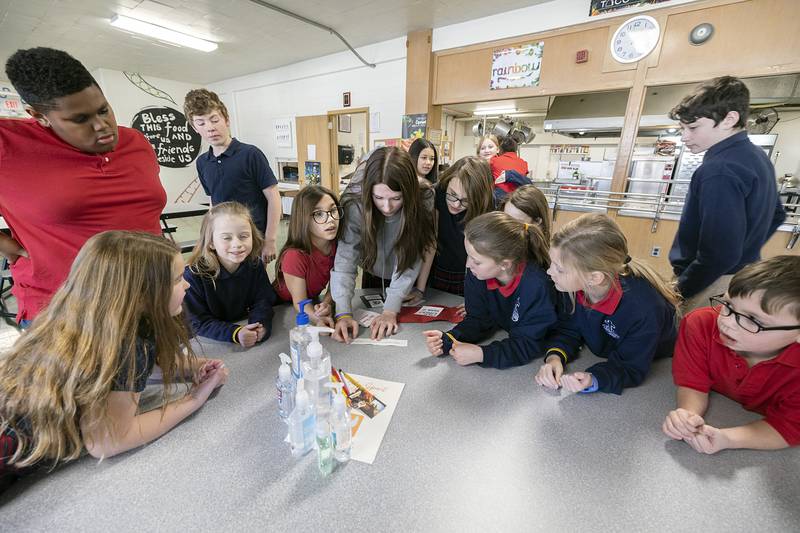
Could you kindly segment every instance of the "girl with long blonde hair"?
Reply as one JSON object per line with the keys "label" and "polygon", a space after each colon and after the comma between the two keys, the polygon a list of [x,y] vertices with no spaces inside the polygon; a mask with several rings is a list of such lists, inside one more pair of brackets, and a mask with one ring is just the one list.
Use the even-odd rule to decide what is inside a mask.
{"label": "girl with long blonde hair", "polygon": [[332,327],[332,297],[330,289],[320,301],[320,295],[328,286],[336,252],[336,245],[343,211],[335,194],[326,188],[319,186],[305,186],[293,200],[291,216],[289,222],[287,240],[280,253],[275,267],[276,275],[274,287],[279,298],[286,302],[292,302],[296,310],[300,312],[300,303],[308,298],[318,302],[306,304],[305,311],[316,325]]}
{"label": "girl with long blonde hair", "polygon": [[[6,453],[0,460],[0,474],[4,465],[13,472],[37,465],[54,465],[79,458],[84,449],[95,458],[109,457],[150,442],[165,433],[204,404],[213,390],[224,383],[228,374],[221,361],[196,359],[188,340],[188,332],[181,315],[182,302],[187,285],[183,278],[184,261],[174,245],[158,235],[110,230],[90,238],[81,249],[64,284],[29,329],[0,360],[0,433]],[[139,397],[156,365],[162,370],[164,389],[162,404],[159,410],[138,413]],[[170,383],[188,377],[194,382],[190,394],[170,402]]]}
{"label": "girl with long blonde hair", "polygon": [[[451,355],[458,364],[463,365],[477,363],[485,367],[502,368],[523,365],[543,355],[544,342],[548,331],[556,322],[555,291],[545,272],[549,262],[546,242],[540,229],[535,225],[520,222],[502,212],[491,212],[479,216],[468,223],[465,229],[466,265],[468,271],[464,286],[466,311],[464,320],[448,332],[433,330],[423,332],[431,355]],[[508,338],[483,345],[476,344],[490,337],[498,328],[508,332]]]}
{"label": "girl with long blonde hair", "polygon": [[[237,202],[223,202],[212,207],[206,214],[201,225],[201,234],[190,257],[184,275],[190,286],[186,296],[187,313],[195,332],[199,336],[249,347],[270,337],[273,314],[272,306],[277,298],[268,277],[261,256],[263,239],[252,218],[248,208]],[[247,325],[239,325],[235,322],[247,318]]]}
{"label": "girl with long blonde hair", "polygon": [[[655,357],[671,356],[677,333],[677,308],[681,300],[674,288],[647,265],[629,256],[627,241],[619,226],[605,214],[586,214],[568,223],[553,235],[550,251],[551,264],[548,272],[558,290],[569,295],[569,302],[564,302],[564,316],[548,341],[545,363],[537,372],[536,380],[540,385],[554,389],[561,387],[573,392],[592,392],[597,391],[621,394],[624,388],[637,386],[643,382]],[[591,366],[584,372],[563,374],[566,364],[577,356],[583,343],[595,354],[608,360]]]}

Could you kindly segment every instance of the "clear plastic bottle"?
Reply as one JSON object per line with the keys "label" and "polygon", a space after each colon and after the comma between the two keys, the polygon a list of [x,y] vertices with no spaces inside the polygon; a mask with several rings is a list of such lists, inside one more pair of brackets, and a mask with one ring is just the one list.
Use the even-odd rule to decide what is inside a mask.
{"label": "clear plastic bottle", "polygon": [[309,358],[308,364],[304,366],[303,372],[308,386],[309,399],[314,403],[317,414],[320,418],[326,417],[330,411],[331,401],[330,389],[325,386],[330,382],[331,368],[331,362],[329,353],[323,347],[318,339],[311,341],[307,348],[307,354]]}
{"label": "clear plastic bottle", "polygon": [[347,406],[341,383],[330,383],[326,386],[337,389],[333,392],[334,398],[332,404],[332,411],[330,417],[331,430],[334,449],[334,458],[339,462],[345,462],[349,461],[351,453],[352,431],[350,411]]}
{"label": "clear plastic bottle", "polygon": [[316,425],[316,440],[318,457],[318,467],[320,472],[323,476],[327,476],[332,472],[333,468],[334,452],[331,434],[330,426],[326,418],[317,418]]}
{"label": "clear plastic bottle", "polygon": [[298,457],[306,454],[313,448],[315,436],[315,415],[313,407],[309,400],[308,394],[305,388],[302,377],[297,383],[296,405],[289,418],[289,433],[292,455]]}
{"label": "clear plastic bottle", "polygon": [[293,379],[290,365],[291,361],[290,357],[284,353],[280,353],[279,356],[282,362],[279,368],[278,377],[276,380],[276,387],[278,407],[278,413],[281,419],[286,421],[291,414],[295,407],[296,385]]}
{"label": "clear plastic bottle", "polygon": [[292,373],[295,381],[300,380],[303,376],[302,362],[306,357],[306,350],[308,345],[311,341],[311,336],[309,330],[309,317],[305,310],[305,305],[313,302],[309,298],[298,303],[300,310],[296,316],[296,326],[290,330],[290,343],[291,363]]}

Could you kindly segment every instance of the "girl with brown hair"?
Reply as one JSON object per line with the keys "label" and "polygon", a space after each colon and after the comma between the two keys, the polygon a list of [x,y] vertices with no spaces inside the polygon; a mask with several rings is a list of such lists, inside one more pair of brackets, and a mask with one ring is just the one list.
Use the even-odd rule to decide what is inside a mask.
{"label": "girl with brown hair", "polygon": [[[164,434],[203,405],[213,390],[225,382],[228,374],[221,361],[197,359],[189,343],[181,305],[188,284],[183,280],[184,261],[175,246],[158,235],[108,230],[89,239],[78,254],[67,279],[31,327],[0,360],[0,433],[6,453],[0,459],[0,475],[6,463],[14,472],[36,465],[51,466],[80,457],[84,448],[95,458],[109,457],[150,442]],[[160,410],[139,412],[139,397],[156,365],[161,369],[165,389]],[[194,385],[187,396],[170,401],[170,383],[190,375]]]}
{"label": "girl with brown hair", "polygon": [[[468,257],[466,265],[468,269],[464,287],[466,315],[463,321],[447,333],[436,330],[424,331],[427,347],[432,355],[451,355],[460,366],[477,363],[485,367],[502,368],[523,365],[542,355],[548,329],[556,323],[555,291],[545,272],[548,265],[547,243],[537,226],[520,222],[502,212],[491,212],[479,216],[468,223],[465,230],[465,244]],[[491,336],[498,328],[508,332],[508,338],[481,346],[476,344]]]}
{"label": "girl with brown hair", "polygon": [[[201,235],[190,257],[184,275],[190,286],[186,296],[187,311],[196,335],[249,347],[270,337],[272,320],[274,313],[272,307],[276,298],[260,255],[263,241],[260,231],[256,228],[248,208],[237,202],[223,202],[212,207],[205,215],[201,227]],[[235,322],[247,317],[248,324],[241,326]]]}
{"label": "girl with brown hair", "polygon": [[435,246],[432,211],[433,205],[433,190],[421,189],[411,157],[404,151],[394,146],[376,149],[365,163],[361,163],[343,196],[344,218],[331,277],[331,290],[336,307],[334,339],[347,342],[358,335],[358,323],[352,318],[351,303],[354,292],[357,267],[362,267],[362,288],[380,288],[384,294],[385,300],[382,313],[371,325],[372,338],[380,339],[397,332],[397,316],[404,298],[410,291],[420,271],[426,252]]}
{"label": "girl with brown hair", "polygon": [[[291,216],[289,223],[287,240],[279,255],[276,265],[276,279],[273,285],[279,298],[283,301],[292,302],[296,310],[300,311],[299,304],[306,299],[316,300],[329,284],[330,272],[333,267],[341,219],[343,211],[334,193],[322,186],[305,186],[293,200]],[[317,303],[306,304],[305,311],[316,325],[332,327],[332,296],[329,290],[323,299]]]}
{"label": "girl with brown hair", "polygon": [[[655,357],[671,356],[677,332],[677,309],[680,299],[674,288],[647,265],[629,256],[627,241],[619,226],[605,214],[586,214],[568,223],[553,235],[550,251],[551,265],[548,272],[559,291],[569,294],[568,308],[548,341],[544,364],[537,373],[536,382],[553,390],[562,386],[571,392],[591,392],[598,391],[620,394],[624,388],[636,386],[643,382]],[[584,343],[596,355],[608,360],[591,366],[584,372],[563,374],[567,362],[575,358]]]}
{"label": "girl with brown hair", "polygon": [[529,223],[536,224],[541,229],[545,238],[549,243],[551,234],[551,221],[549,208],[547,200],[544,194],[535,185],[524,185],[515,190],[506,197],[502,206],[502,210],[514,218],[524,223]]}

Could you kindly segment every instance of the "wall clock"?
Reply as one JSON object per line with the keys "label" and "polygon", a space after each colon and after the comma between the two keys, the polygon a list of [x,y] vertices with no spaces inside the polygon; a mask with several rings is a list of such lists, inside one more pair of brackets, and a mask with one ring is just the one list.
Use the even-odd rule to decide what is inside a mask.
{"label": "wall clock", "polygon": [[639,15],[629,19],[619,26],[611,40],[610,47],[613,58],[619,63],[631,63],[636,62],[645,57],[653,50],[658,42],[660,34],[660,27],[657,21],[652,17],[644,15]]}

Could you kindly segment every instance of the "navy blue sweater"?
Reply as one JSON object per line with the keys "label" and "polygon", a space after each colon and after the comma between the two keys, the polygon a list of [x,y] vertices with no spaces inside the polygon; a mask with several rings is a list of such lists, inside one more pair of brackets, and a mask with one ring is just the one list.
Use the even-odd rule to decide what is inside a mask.
{"label": "navy blue sweater", "polygon": [[222,266],[216,280],[193,274],[187,265],[183,277],[191,284],[185,296],[184,303],[193,328],[197,335],[221,341],[238,343],[233,334],[240,327],[234,322],[247,317],[250,324],[260,322],[266,330],[264,340],[270,336],[272,319],[274,314],[272,307],[277,298],[268,277],[263,263],[260,259],[256,262],[244,261],[234,273],[230,273]]}
{"label": "navy blue sweater", "polygon": [[[484,359],[480,366],[502,368],[523,365],[543,355],[544,340],[550,327],[556,323],[557,315],[555,308],[556,293],[551,280],[542,269],[534,264],[527,264],[523,272],[519,284],[510,296],[503,296],[499,289],[489,290],[486,281],[479,280],[467,269],[465,281],[465,298],[466,318],[449,332],[456,340],[468,343],[477,343],[489,337],[499,328],[508,332],[508,338],[482,346]],[[452,343],[445,334],[443,352],[448,355]]]}
{"label": "navy blue sweater", "polygon": [[576,302],[574,312],[570,313],[572,306],[567,294],[563,294],[560,306],[562,310],[556,327],[551,331],[546,343],[547,350],[557,348],[565,351],[568,362],[577,357],[581,347],[584,342],[593,354],[609,360],[590,366],[586,371],[594,375],[598,383],[598,391],[620,394],[624,388],[637,386],[642,383],[649,371],[651,363],[655,357],[671,357],[677,334],[675,310],[646,279],[622,276],[620,280],[622,295],[612,314],[606,314]]}
{"label": "navy blue sweater", "polygon": [[684,297],[689,298],[699,293],[723,275],[737,273],[744,265],[760,260],[760,249],[784,220],[785,214],[778,198],[774,167],[762,149],[750,142],[746,132],[742,131],[712,146],[705,154],[702,165],[694,172],[683,210],[678,230],[669,255],[669,259],[678,278],[678,287]]}

